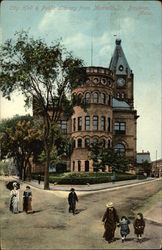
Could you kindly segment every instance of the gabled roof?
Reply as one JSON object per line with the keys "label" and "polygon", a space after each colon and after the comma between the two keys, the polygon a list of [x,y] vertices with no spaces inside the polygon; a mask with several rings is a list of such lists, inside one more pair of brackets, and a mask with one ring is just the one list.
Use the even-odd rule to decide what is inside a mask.
{"label": "gabled roof", "polygon": [[131,72],[131,70],[128,63],[122,48],[121,44],[121,40],[119,39],[117,39],[116,42],[116,46],[112,57],[110,62],[109,69],[113,71],[113,73],[116,69],[116,75],[127,75],[127,71],[128,72],[128,76],[130,76]]}

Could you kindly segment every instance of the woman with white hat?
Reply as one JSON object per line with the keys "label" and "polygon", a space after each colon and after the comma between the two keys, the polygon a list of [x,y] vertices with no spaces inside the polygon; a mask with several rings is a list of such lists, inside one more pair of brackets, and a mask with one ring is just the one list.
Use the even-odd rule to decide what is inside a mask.
{"label": "woman with white hat", "polygon": [[107,207],[104,215],[102,220],[104,223],[105,231],[103,237],[107,241],[109,242],[107,243],[112,243],[110,242],[114,241],[114,236],[116,228],[116,223],[119,223],[119,218],[116,210],[113,206],[113,204],[114,203],[110,202],[106,204],[106,208]]}
{"label": "woman with white hat", "polygon": [[18,207],[19,199],[19,191],[17,189],[17,184],[15,181],[13,184],[13,190],[11,190],[10,197],[11,197],[10,202],[10,208],[11,212],[15,213],[19,213]]}

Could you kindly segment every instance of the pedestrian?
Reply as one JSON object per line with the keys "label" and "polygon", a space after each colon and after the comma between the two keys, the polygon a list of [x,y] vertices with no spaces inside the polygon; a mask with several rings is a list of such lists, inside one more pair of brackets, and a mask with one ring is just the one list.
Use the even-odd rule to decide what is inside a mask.
{"label": "pedestrian", "polygon": [[126,216],[122,216],[119,222],[120,232],[122,238],[122,242],[124,242],[126,238],[126,237],[130,232],[129,226],[130,222],[128,218]]}
{"label": "pedestrian", "polygon": [[74,216],[75,213],[76,207],[76,202],[78,202],[78,198],[75,192],[75,190],[76,189],[72,188],[70,193],[69,194],[68,198],[69,208],[69,213],[72,212]]}
{"label": "pedestrian", "polygon": [[142,234],[144,233],[145,223],[143,216],[143,215],[142,213],[138,213],[135,220],[133,226],[134,224],[134,232],[137,236],[137,242],[140,242],[141,244],[142,240]]}
{"label": "pedestrian", "polygon": [[11,190],[10,197],[10,211],[15,214],[19,213],[18,205],[19,201],[19,191],[17,189],[17,184],[15,181],[13,184],[13,190]]}
{"label": "pedestrian", "polygon": [[112,183],[113,185],[115,182],[115,177],[114,173],[111,177]]}
{"label": "pedestrian", "polygon": [[112,202],[109,202],[106,206],[107,208],[103,217],[102,222],[104,222],[104,226],[105,230],[103,237],[107,241],[109,242],[107,243],[110,243],[114,241],[114,236],[116,228],[116,224],[119,223],[119,220],[117,212],[115,208],[114,207]]}
{"label": "pedestrian", "polygon": [[40,184],[41,179],[41,175],[39,173],[38,178],[38,184]]}
{"label": "pedestrian", "polygon": [[30,186],[26,186],[26,190],[24,191],[23,198],[23,211],[25,211],[27,213],[31,213],[32,211],[32,204],[31,206],[32,198],[32,192],[30,188]]}

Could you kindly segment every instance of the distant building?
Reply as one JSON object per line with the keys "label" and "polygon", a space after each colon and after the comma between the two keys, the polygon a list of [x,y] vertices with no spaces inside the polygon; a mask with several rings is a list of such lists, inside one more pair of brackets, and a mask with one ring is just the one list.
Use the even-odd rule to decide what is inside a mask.
{"label": "distant building", "polygon": [[146,152],[142,151],[141,153],[137,153],[137,155],[136,160],[137,164],[141,164],[145,162],[151,163],[151,161],[150,152],[148,151]]}
{"label": "distant building", "polygon": [[162,158],[154,161],[152,161],[152,175],[156,177],[162,177]]}
{"label": "distant building", "polygon": [[94,170],[93,162],[89,158],[88,146],[92,143],[96,143],[101,140],[104,148],[114,148],[114,150],[129,157],[132,157],[136,162],[136,145],[137,139],[136,130],[138,117],[137,112],[134,108],[134,93],[133,89],[134,81],[134,76],[125,56],[121,44],[121,40],[116,39],[115,49],[108,68],[91,66],[86,68],[88,79],[86,83],[73,89],[71,94],[72,98],[77,95],[84,99],[86,103],[89,104],[86,112],[79,106],[74,106],[74,113],[68,121],[62,117],[59,123],[64,133],[73,138],[74,142],[74,149],[70,159],[67,163],[71,171],[89,171],[93,172]]}

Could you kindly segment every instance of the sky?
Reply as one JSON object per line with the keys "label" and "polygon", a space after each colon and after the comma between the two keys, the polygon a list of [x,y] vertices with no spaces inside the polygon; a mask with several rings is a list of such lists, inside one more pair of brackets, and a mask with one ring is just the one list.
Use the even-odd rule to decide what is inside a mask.
{"label": "sky", "polygon": [[[13,38],[16,31],[25,30],[29,30],[29,34],[35,38],[44,38],[48,44],[61,38],[65,47],[70,51],[72,51],[73,55],[84,60],[86,66],[91,66],[91,45],[93,40],[93,66],[109,67],[108,66],[115,47],[115,39],[119,37],[122,41],[121,44],[130,67],[134,74],[134,101],[139,117],[137,121],[137,152],[148,151],[151,153],[151,159],[155,160],[157,151],[157,158],[162,158],[162,143],[161,124],[162,111],[161,107],[162,103],[161,84],[162,79],[161,74],[161,14],[161,7],[159,1],[152,1],[3,1],[1,5],[1,42],[3,43],[6,39]],[[16,114],[32,113],[32,111],[24,109],[24,103],[23,96],[19,93],[12,95],[12,100],[8,101],[1,97],[1,119],[11,117]]]}

